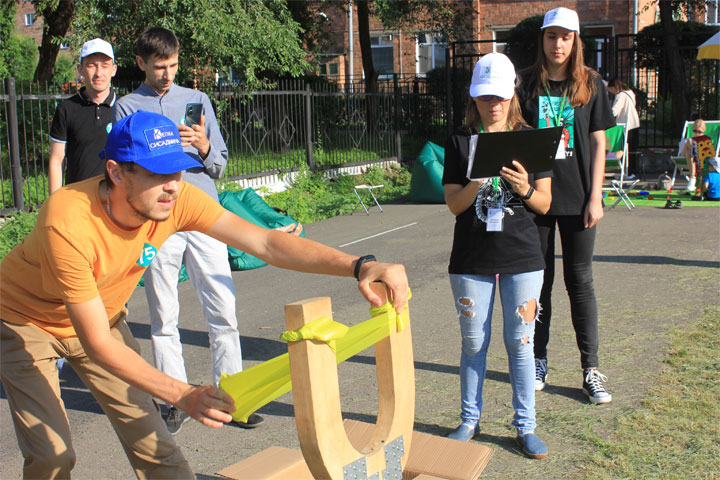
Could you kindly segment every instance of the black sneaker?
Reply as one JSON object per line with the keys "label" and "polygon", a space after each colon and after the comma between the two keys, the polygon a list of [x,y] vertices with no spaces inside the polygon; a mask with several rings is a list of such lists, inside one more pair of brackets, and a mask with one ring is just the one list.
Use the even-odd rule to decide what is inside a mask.
{"label": "black sneaker", "polygon": [[535,358],[535,374],[536,372],[535,381],[535,390],[540,391],[544,389],[546,385],[547,377],[547,358]]}
{"label": "black sneaker", "polygon": [[183,424],[189,421],[191,418],[187,413],[172,406],[168,411],[164,418],[166,424],[169,432],[173,435],[177,434],[181,429]]}
{"label": "black sneaker", "polygon": [[682,207],[682,202],[681,200],[677,200],[673,206],[672,208],[677,209],[681,209]]}
{"label": "black sneaker", "polygon": [[674,208],[674,206],[672,200],[668,199],[664,207],[665,209],[669,209]]}
{"label": "black sneaker", "polygon": [[583,385],[583,391],[588,397],[591,403],[600,404],[612,402],[612,396],[606,390],[602,382],[607,382],[607,377],[599,372],[596,368],[588,368],[583,371],[584,376]]}

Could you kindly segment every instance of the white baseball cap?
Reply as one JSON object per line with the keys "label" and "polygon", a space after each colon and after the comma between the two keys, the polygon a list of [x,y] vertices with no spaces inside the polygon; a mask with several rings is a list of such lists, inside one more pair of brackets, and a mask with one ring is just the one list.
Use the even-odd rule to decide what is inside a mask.
{"label": "white baseball cap", "polygon": [[487,95],[492,95],[507,99],[512,98],[515,90],[516,74],[514,66],[508,57],[501,53],[490,53],[483,56],[475,65],[469,92],[471,97],[477,97]]}
{"label": "white baseball cap", "polygon": [[97,53],[101,53],[109,57],[114,60],[114,56],[113,49],[112,45],[106,41],[99,38],[94,39],[84,43],[81,52],[80,59],[84,58],[90,55]]}
{"label": "white baseball cap", "polygon": [[580,29],[578,14],[573,10],[564,7],[560,7],[547,12],[544,17],[542,28],[543,29],[550,27],[559,27],[579,33]]}
{"label": "white baseball cap", "polygon": [[713,157],[709,159],[710,166],[711,164],[716,170],[720,170],[719,164],[720,160],[720,158],[718,157]]}

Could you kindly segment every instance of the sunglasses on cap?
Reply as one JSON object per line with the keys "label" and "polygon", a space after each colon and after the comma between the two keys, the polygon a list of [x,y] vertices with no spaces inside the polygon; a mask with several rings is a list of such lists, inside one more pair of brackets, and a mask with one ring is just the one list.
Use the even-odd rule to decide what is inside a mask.
{"label": "sunglasses on cap", "polygon": [[492,101],[494,100],[502,102],[503,101],[509,100],[510,99],[506,99],[499,96],[491,95],[481,95],[483,96],[474,97],[481,101],[486,102]]}

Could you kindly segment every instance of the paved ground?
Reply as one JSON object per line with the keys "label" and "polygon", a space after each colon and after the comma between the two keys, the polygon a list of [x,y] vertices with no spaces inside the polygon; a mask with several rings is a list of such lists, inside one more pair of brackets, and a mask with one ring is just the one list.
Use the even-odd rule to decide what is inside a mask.
{"label": "paved ground", "polygon": [[[483,478],[579,478],[584,438],[577,429],[611,437],[615,417],[638,405],[662,362],[669,328],[683,326],[697,319],[703,305],[718,304],[720,279],[720,209],[708,208],[663,209],[639,208],[631,212],[619,207],[608,211],[600,225],[595,252],[595,278],[600,310],[602,371],[609,377],[608,387],[614,395],[614,403],[601,407],[588,406],[581,392],[579,361],[568,316],[569,308],[561,279],[556,282],[550,358],[550,386],[537,397],[539,424],[537,432],[548,443],[551,455],[544,461],[526,460],[515,446],[508,424],[512,414],[506,357],[499,332],[501,318],[495,315],[496,332],[490,350],[481,435],[475,440],[496,450]],[[443,435],[457,425],[459,404],[459,333],[446,273],[453,220],[445,205],[387,205],[384,213],[347,215],[305,226],[309,237],[357,254],[374,253],[378,258],[406,264],[414,296],[411,302],[417,387],[416,430]],[[357,292],[353,279],[333,279],[268,268],[234,274],[245,361],[248,366],[287,351],[278,338],[284,328],[283,305],[313,296],[331,296],[336,320],[350,324],[369,318],[367,306]],[[251,432],[230,426],[214,431],[195,422],[187,423],[176,438],[200,478],[215,478],[215,472],[272,445],[298,448],[290,393],[260,410],[268,418],[265,426]],[[67,407],[78,458],[74,479],[124,479],[134,477],[115,435],[93,399],[69,368],[62,375],[63,397]],[[372,349],[340,366],[343,415],[348,418],[374,422],[377,403]],[[207,333],[195,294],[187,282],[180,286],[182,305],[182,337],[191,382],[206,383],[210,373]],[[20,478],[22,465],[5,398],[0,398],[0,478]],[[150,359],[148,315],[143,289],[137,289],[130,301],[131,328],[141,343],[145,358]]]}

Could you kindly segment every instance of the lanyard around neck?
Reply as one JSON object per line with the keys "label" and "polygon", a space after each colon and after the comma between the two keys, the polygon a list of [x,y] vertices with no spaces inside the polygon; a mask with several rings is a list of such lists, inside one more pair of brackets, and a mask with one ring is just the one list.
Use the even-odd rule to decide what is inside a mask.
{"label": "lanyard around neck", "polygon": [[564,84],[563,93],[560,106],[557,114],[555,111],[551,99],[551,95],[547,83],[544,85],[547,96],[547,101],[553,115],[553,118],[555,122],[555,126],[561,125],[560,121],[563,120],[562,115],[563,111],[568,99],[567,93],[567,82]]}
{"label": "lanyard around neck", "polygon": [[[495,194],[495,196],[498,196],[500,191],[499,183],[500,181],[500,177],[492,177],[491,180],[493,186],[493,190]],[[479,122],[479,133],[485,133],[482,123],[483,122]],[[507,131],[511,131],[511,129],[509,125],[508,126]]]}

